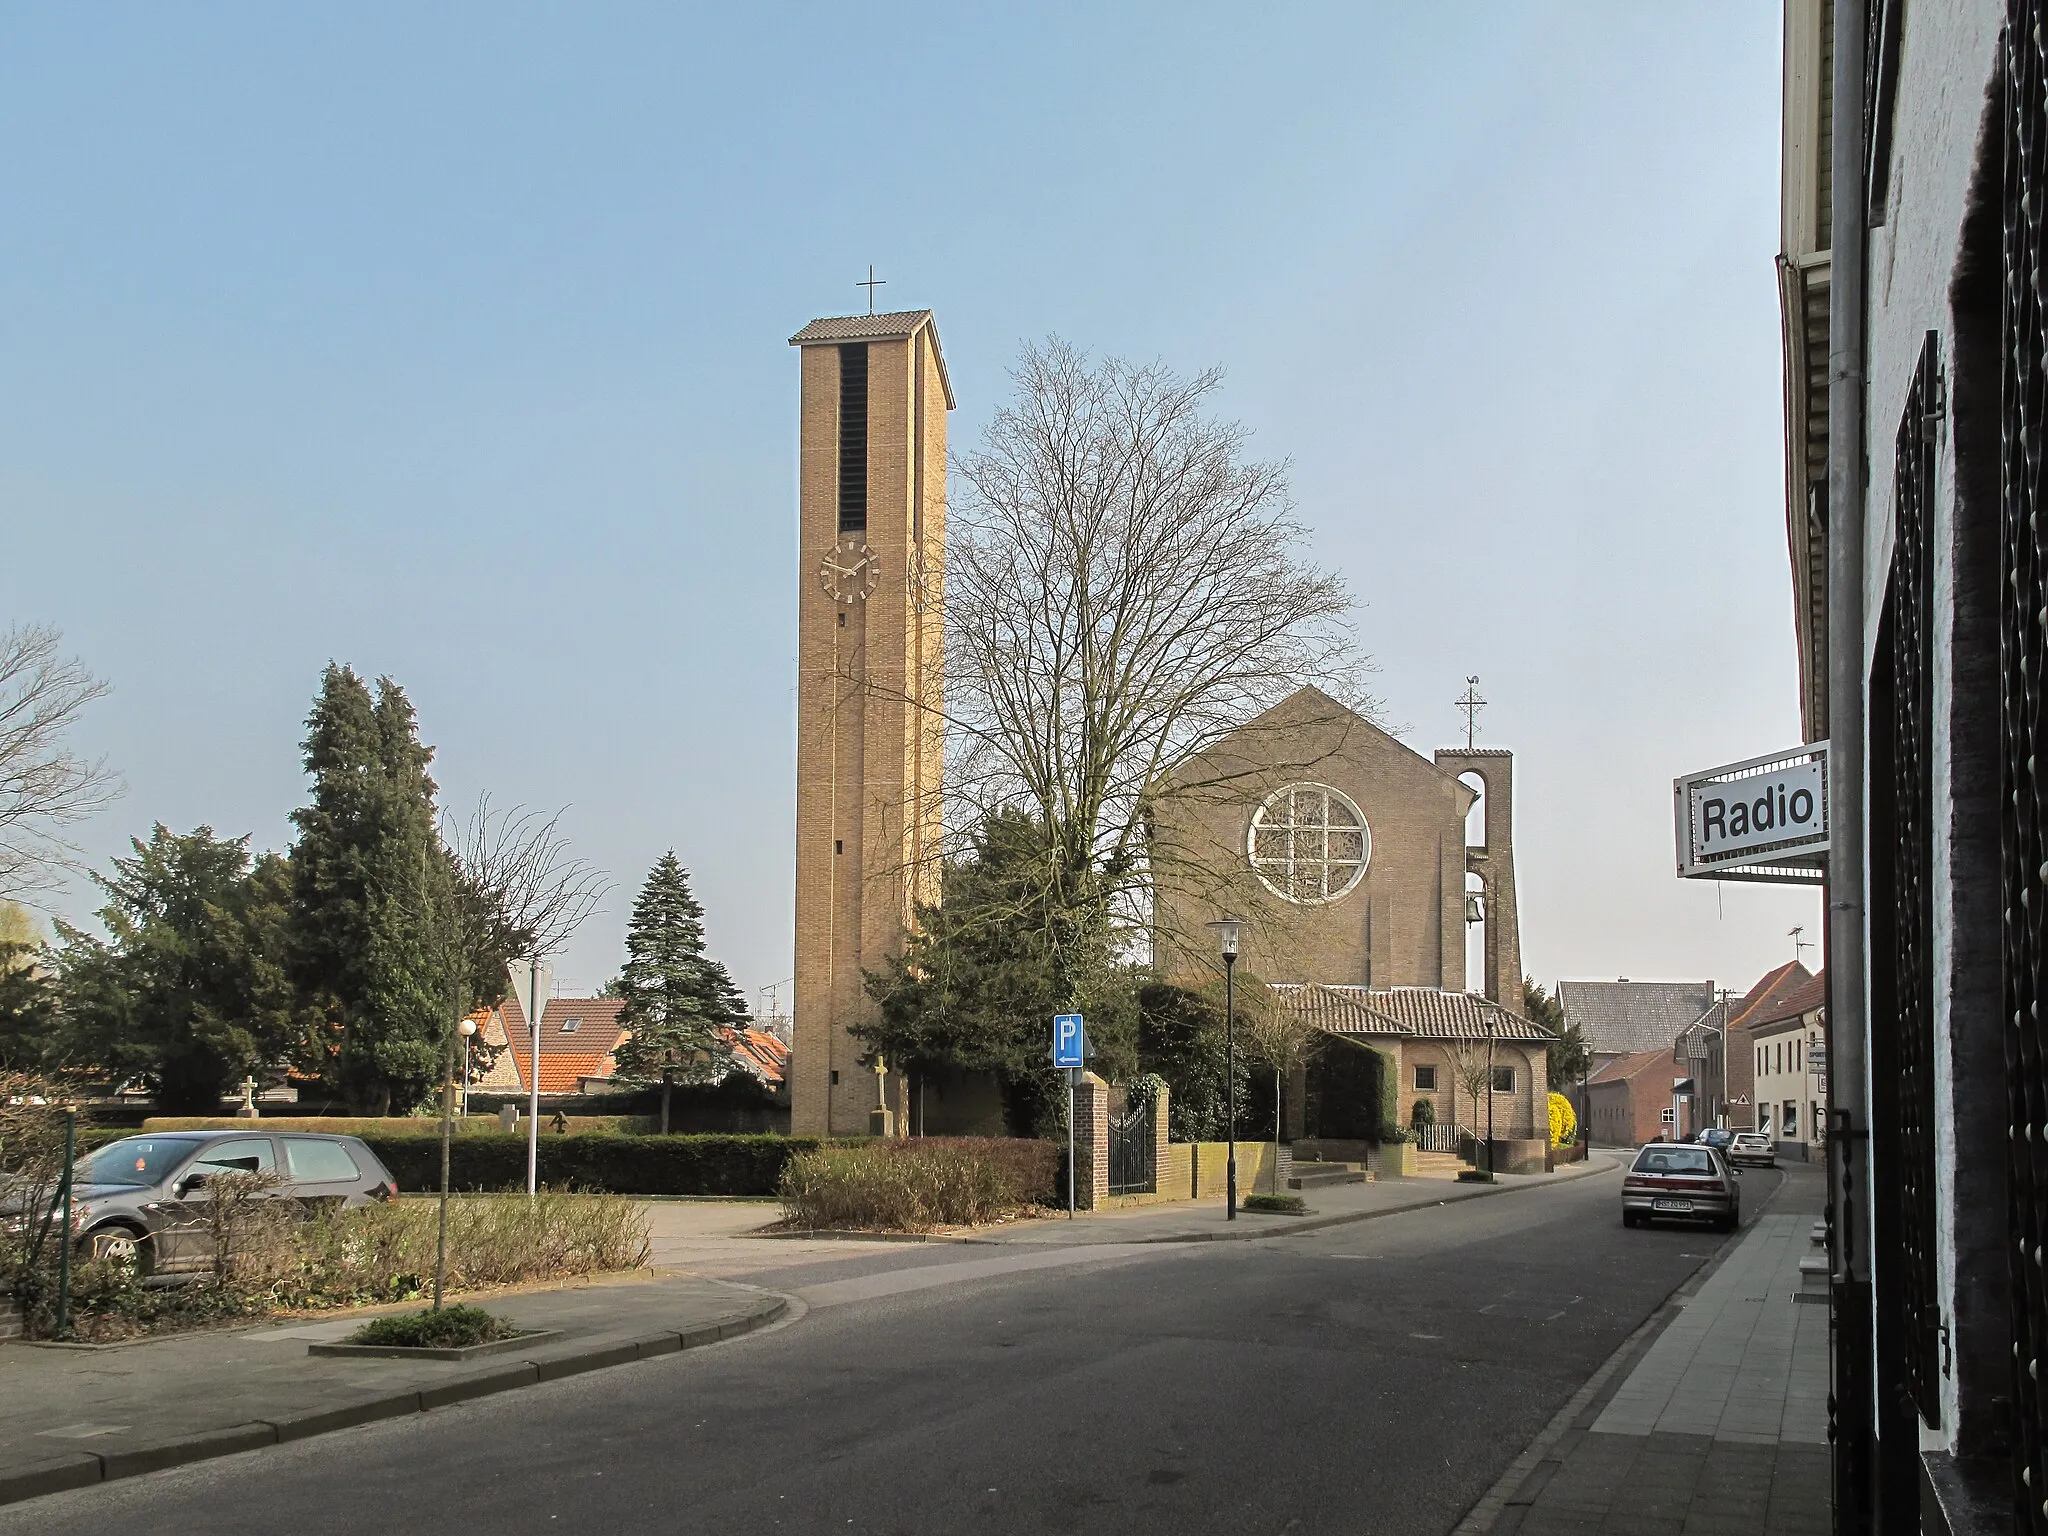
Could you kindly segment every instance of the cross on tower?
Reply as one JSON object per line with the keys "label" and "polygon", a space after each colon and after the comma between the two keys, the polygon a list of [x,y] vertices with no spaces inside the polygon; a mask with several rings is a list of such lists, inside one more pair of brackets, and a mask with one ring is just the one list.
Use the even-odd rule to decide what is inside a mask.
{"label": "cross on tower", "polygon": [[1468,685],[1465,695],[1455,703],[1467,713],[1467,751],[1474,750],[1476,738],[1476,722],[1479,709],[1489,703],[1477,693],[1479,678],[1474,674],[1466,679]]}
{"label": "cross on tower", "polygon": [[886,285],[886,280],[875,279],[873,275],[874,267],[869,263],[868,270],[868,278],[864,281],[857,281],[856,285],[868,289],[868,311],[871,315],[875,313],[874,302],[874,288]]}

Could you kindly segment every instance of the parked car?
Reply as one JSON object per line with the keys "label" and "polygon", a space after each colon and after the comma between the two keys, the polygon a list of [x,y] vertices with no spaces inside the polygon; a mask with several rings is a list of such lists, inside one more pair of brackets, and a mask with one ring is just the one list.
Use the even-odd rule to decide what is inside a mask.
{"label": "parked car", "polygon": [[[142,1134],[117,1140],[78,1160],[73,1173],[73,1226],[80,1256],[131,1262],[142,1276],[205,1270],[213,1259],[205,1209],[207,1180],[227,1171],[271,1174],[277,1181],[258,1197],[296,1201],[308,1213],[324,1206],[351,1208],[396,1197],[398,1187],[389,1171],[359,1138],[343,1136],[237,1130]],[[18,1198],[0,1205],[0,1215],[18,1224],[34,1220],[43,1212],[29,1213]]]}
{"label": "parked car", "polygon": [[1719,1127],[1707,1127],[1686,1138],[1688,1142],[1713,1146],[1724,1151],[1732,1141],[1735,1133],[1727,1129]]}
{"label": "parked car", "polygon": [[1728,1161],[1735,1164],[1775,1167],[1775,1143],[1767,1134],[1756,1132],[1739,1132],[1734,1137],[1727,1150]]}
{"label": "parked car", "polygon": [[1643,1226],[1659,1218],[1709,1221],[1723,1230],[1734,1230],[1740,1220],[1740,1194],[1736,1174],[1718,1149],[1709,1145],[1653,1143],[1640,1148],[1622,1183],[1623,1226]]}

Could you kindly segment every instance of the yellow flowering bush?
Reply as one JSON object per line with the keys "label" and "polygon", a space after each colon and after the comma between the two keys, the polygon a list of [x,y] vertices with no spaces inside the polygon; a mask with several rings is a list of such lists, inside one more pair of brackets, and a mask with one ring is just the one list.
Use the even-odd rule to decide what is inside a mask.
{"label": "yellow flowering bush", "polygon": [[1551,1092],[1548,1099],[1550,1130],[1550,1141],[1553,1146],[1562,1146],[1576,1141],[1577,1125],[1575,1113],[1568,1099],[1561,1093]]}

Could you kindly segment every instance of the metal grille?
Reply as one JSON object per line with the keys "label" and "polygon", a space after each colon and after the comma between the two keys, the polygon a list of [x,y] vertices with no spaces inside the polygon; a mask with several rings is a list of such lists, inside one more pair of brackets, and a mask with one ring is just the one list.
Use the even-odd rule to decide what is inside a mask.
{"label": "metal grille", "polygon": [[865,343],[840,345],[838,530],[842,534],[865,532],[867,525],[868,472],[868,349]]}
{"label": "metal grille", "polygon": [[2048,1277],[2042,1262],[2048,1243],[2048,1085],[2040,1004],[2048,980],[2042,921],[2048,902],[2044,832],[2048,800],[2034,767],[2043,747],[2042,670],[2048,655],[2048,543],[2038,522],[2048,500],[2043,434],[2048,430],[2048,290],[2043,219],[2048,207],[2048,63],[2042,51],[2048,0],[2010,0],[2005,31],[2001,384],[2001,682],[2004,1013],[2014,1352],[2014,1464],[2017,1530],[2048,1533],[2048,1353]]}
{"label": "metal grille", "polygon": [[1940,1316],[1936,1269],[1937,1231],[1933,918],[1933,510],[1937,487],[1937,447],[1944,406],[1938,339],[1931,331],[1925,339],[1897,436],[1894,485],[1895,535],[1887,611],[1889,719],[1876,723],[1872,742],[1889,761],[1872,765],[1878,771],[1889,769],[1891,838],[1888,888],[1876,893],[1880,908],[1890,908],[1888,1010],[1873,1017],[1873,1028],[1890,1036],[1876,1044],[1889,1070],[1883,1072],[1893,1113],[1877,1122],[1878,1158],[1885,1161],[1883,1200],[1894,1207],[1904,1388],[1930,1427],[1941,1425],[1938,1371]]}
{"label": "metal grille", "polygon": [[1155,1100],[1148,1096],[1135,1097],[1127,1114],[1109,1118],[1109,1193],[1113,1195],[1154,1192],[1156,1183],[1154,1124]]}

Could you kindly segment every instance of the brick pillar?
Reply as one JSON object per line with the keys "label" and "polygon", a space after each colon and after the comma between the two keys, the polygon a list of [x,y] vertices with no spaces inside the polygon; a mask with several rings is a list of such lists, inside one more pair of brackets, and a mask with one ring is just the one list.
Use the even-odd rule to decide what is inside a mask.
{"label": "brick pillar", "polygon": [[1165,1192],[1168,1175],[1169,1155],[1168,1115],[1169,1103],[1169,1090],[1162,1084],[1158,1090],[1153,1107],[1153,1164],[1154,1174],[1153,1187],[1155,1192]]}
{"label": "brick pillar", "polygon": [[1108,1203],[1109,1127],[1108,1085],[1093,1072],[1084,1072],[1073,1092],[1075,1167],[1075,1198],[1077,1209],[1101,1209]]}

